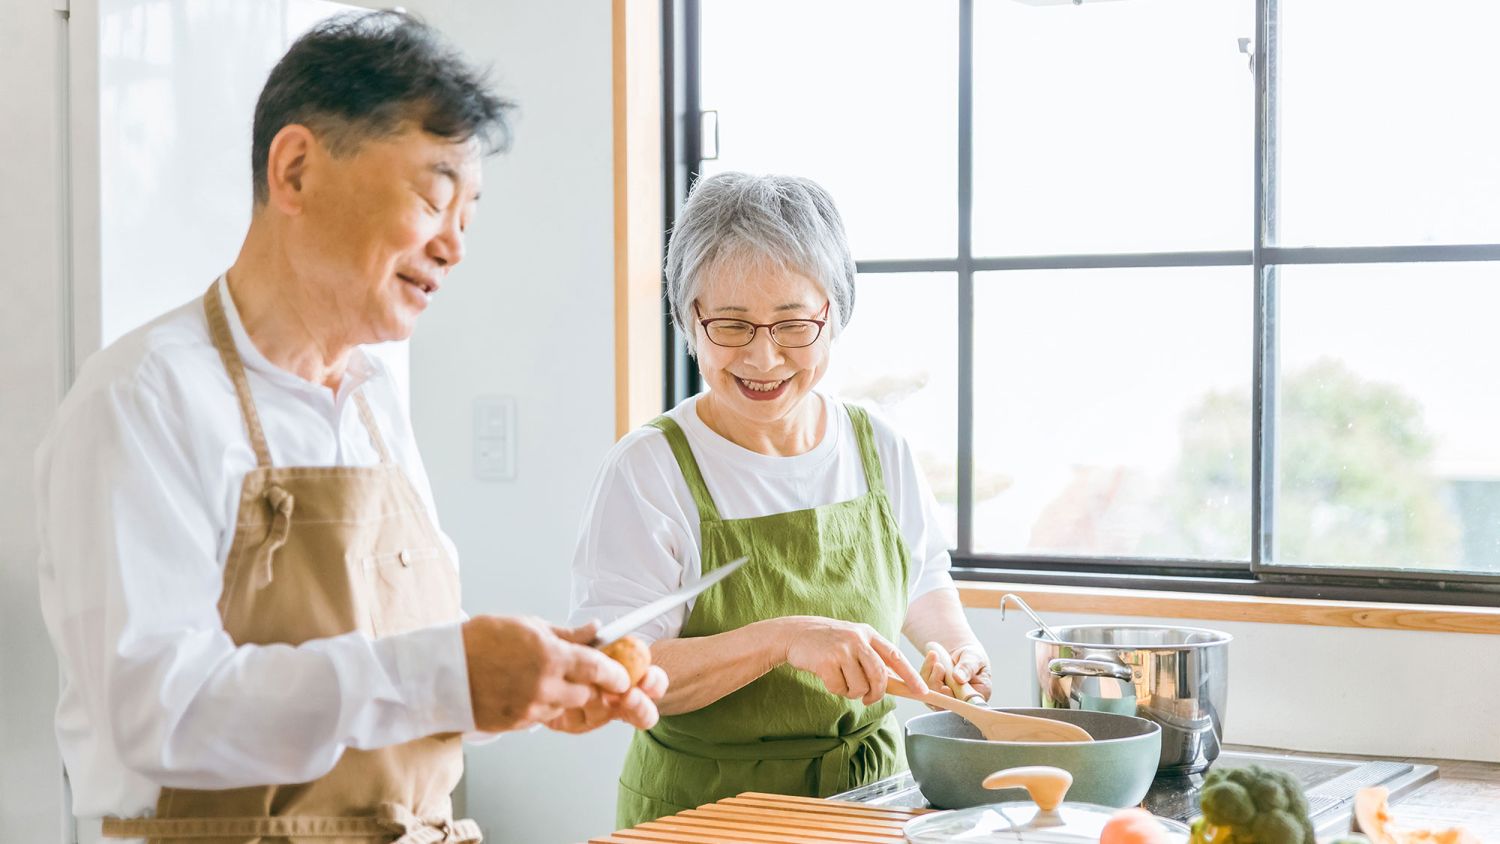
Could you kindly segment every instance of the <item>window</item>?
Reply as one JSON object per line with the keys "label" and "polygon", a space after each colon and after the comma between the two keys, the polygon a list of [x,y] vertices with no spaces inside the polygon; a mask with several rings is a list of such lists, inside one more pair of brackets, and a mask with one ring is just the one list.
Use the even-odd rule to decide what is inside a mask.
{"label": "window", "polygon": [[[974,0],[675,0],[664,5],[676,45],[668,64],[682,169],[668,197],[690,178],[730,170],[795,173],[821,181],[841,204],[860,271],[859,310],[836,349],[825,387],[880,408],[907,434],[952,522],[956,562],[973,577],[1465,603],[1500,604],[1500,384],[1488,325],[1500,315],[1500,112],[1483,106],[1500,61],[1486,40],[1500,25],[1500,6],[1485,0]],[[678,400],[693,383],[679,377],[669,394]]]}

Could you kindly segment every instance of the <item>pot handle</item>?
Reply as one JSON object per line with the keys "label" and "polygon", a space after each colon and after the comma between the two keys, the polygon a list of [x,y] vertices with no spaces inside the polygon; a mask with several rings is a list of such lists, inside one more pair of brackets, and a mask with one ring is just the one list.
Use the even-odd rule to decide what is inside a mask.
{"label": "pot handle", "polygon": [[1049,661],[1047,668],[1052,675],[1060,677],[1066,676],[1077,677],[1110,677],[1125,683],[1133,682],[1133,672],[1128,666],[1100,660],[1085,659],[1057,658]]}
{"label": "pot handle", "polygon": [[1045,812],[1051,812],[1062,803],[1073,781],[1073,774],[1063,769],[1050,766],[1026,766],[1001,770],[986,776],[982,783],[984,788],[994,790],[1009,788],[1024,788],[1038,808]]}

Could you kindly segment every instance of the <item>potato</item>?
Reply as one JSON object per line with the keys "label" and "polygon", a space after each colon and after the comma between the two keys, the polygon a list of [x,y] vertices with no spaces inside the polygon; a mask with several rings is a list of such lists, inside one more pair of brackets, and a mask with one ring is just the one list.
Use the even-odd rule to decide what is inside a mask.
{"label": "potato", "polygon": [[626,670],[632,686],[637,685],[645,675],[651,663],[651,654],[647,645],[634,636],[626,635],[620,639],[603,647],[600,651],[622,665]]}

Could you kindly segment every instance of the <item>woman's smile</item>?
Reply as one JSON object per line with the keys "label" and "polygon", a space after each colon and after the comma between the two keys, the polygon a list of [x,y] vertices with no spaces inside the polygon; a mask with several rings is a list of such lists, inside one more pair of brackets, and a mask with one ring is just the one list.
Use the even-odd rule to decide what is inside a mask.
{"label": "woman's smile", "polygon": [[793,381],[791,377],[775,380],[748,379],[734,376],[734,381],[744,396],[753,401],[769,401],[780,397],[785,393],[787,386]]}

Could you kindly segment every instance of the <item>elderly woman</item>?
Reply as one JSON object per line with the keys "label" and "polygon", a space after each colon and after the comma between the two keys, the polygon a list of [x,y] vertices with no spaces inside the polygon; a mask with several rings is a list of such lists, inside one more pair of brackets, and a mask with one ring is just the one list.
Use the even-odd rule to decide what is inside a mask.
{"label": "elderly woman", "polygon": [[[946,687],[950,659],[954,686],[969,681],[988,698],[989,662],[967,623],[949,574],[950,563],[938,509],[906,442],[881,419],[815,391],[854,305],[855,269],[839,215],[826,191],[807,179],[725,173],[698,183],[674,230],[666,264],[672,315],[696,355],[707,390],[622,439],[607,457],[590,500],[574,562],[574,618],[612,619],[745,554],[752,562],[684,607],[641,631],[671,681],[656,728],[635,734],[620,781],[618,823],[628,826],[748,790],[821,797],[874,781],[902,768],[901,744],[885,691],[889,671],[916,689]],[[933,641],[948,653],[930,655],[919,675],[892,643],[900,630],[918,647]]]}

